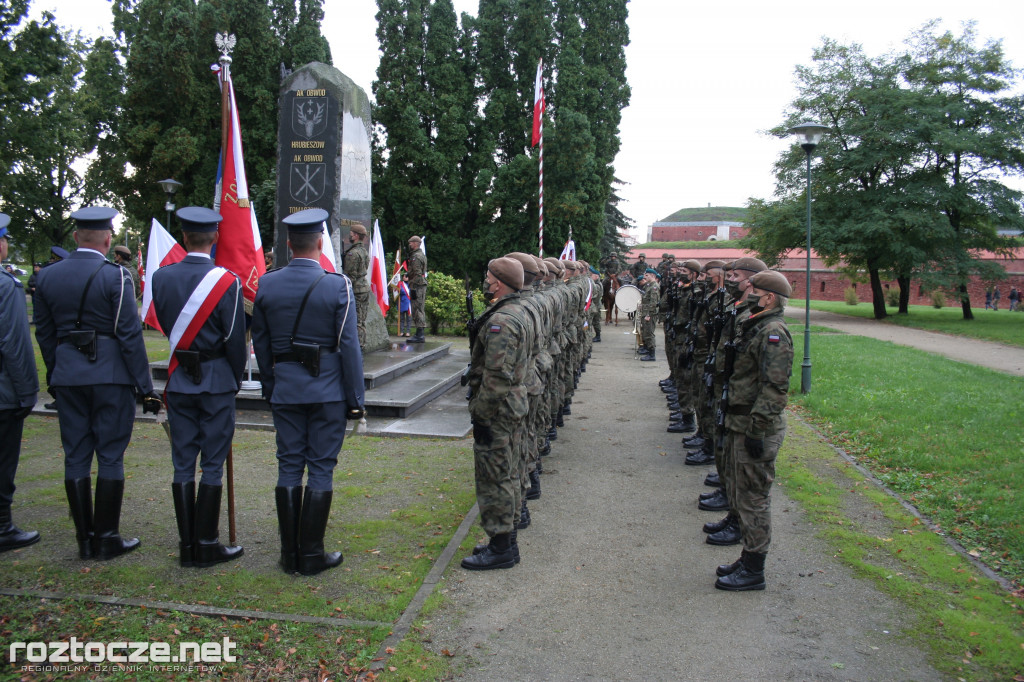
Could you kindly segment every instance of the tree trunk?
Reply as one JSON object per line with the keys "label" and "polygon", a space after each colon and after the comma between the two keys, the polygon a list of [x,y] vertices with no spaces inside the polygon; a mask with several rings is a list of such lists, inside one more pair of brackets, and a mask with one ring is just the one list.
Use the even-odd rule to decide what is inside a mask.
{"label": "tree trunk", "polygon": [[960,284],[959,289],[960,299],[964,320],[973,320],[974,318],[971,308],[969,294],[967,290],[966,284]]}
{"label": "tree trunk", "polygon": [[911,280],[910,276],[902,275],[897,277],[897,282],[900,290],[899,301],[898,314],[908,314],[909,299],[910,295]]}
{"label": "tree trunk", "polygon": [[869,270],[872,295],[872,300],[875,319],[883,319],[887,316],[884,292],[879,274],[878,268],[870,268]]}

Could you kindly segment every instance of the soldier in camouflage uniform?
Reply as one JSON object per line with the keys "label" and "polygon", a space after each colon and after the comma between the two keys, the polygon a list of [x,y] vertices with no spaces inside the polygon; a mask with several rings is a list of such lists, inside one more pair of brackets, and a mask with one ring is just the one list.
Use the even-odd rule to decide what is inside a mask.
{"label": "soldier in camouflage uniform", "polygon": [[644,275],[644,287],[641,302],[636,312],[640,320],[641,342],[644,350],[640,357],[640,361],[654,361],[656,344],[655,330],[660,302],[660,290],[657,271],[649,267]]}
{"label": "soldier in camouflage uniform", "polygon": [[356,307],[358,337],[360,348],[365,348],[366,337],[365,326],[371,291],[367,275],[369,264],[369,256],[365,243],[367,236],[367,229],[362,224],[355,224],[350,227],[349,241],[351,245],[343,255],[343,272],[351,281]]}
{"label": "soldier in camouflage uniform", "polygon": [[695,296],[696,280],[702,268],[701,263],[693,258],[682,263],[680,280],[677,284],[675,311],[672,321],[675,335],[675,350],[671,366],[671,376],[660,383],[664,392],[668,395],[670,402],[678,405],[677,412],[670,414],[669,432],[684,433],[697,430],[694,405],[694,401],[690,379],[690,370],[685,366],[690,353],[691,327],[690,321],[696,306]]}
{"label": "soldier in camouflage uniform", "polygon": [[592,282],[591,305],[589,311],[590,319],[590,326],[593,332],[592,344],[601,342],[602,319],[602,309],[603,287],[599,272],[590,267],[590,278]]}
{"label": "soldier in camouflage uniform", "polygon": [[638,261],[634,262],[629,268],[629,271],[634,281],[639,285],[639,283],[643,277],[648,267],[645,254],[641,253],[638,257]]}
{"label": "soldier in camouflage uniform", "polygon": [[425,308],[425,301],[427,286],[427,259],[420,247],[422,241],[419,236],[413,235],[408,241],[410,252],[407,260],[409,275],[409,281],[412,323],[416,330],[415,334],[408,339],[407,343],[425,343],[424,330],[426,325]]}
{"label": "soldier in camouflage uniform", "polygon": [[705,264],[701,274],[703,278],[701,300],[698,305],[695,323],[693,362],[690,377],[699,432],[692,440],[684,440],[684,445],[692,451],[686,456],[684,463],[688,465],[701,465],[713,462],[714,416],[708,403],[710,388],[706,385],[708,366],[708,359],[714,343],[715,320],[724,305],[724,262],[720,260],[712,260]]}
{"label": "soldier in camouflage uniform", "polygon": [[518,424],[528,415],[529,403],[525,384],[530,350],[535,342],[518,293],[523,288],[523,267],[516,259],[499,257],[488,264],[485,280],[485,298],[493,303],[474,325],[469,384],[472,396],[468,405],[473,425],[476,492],[483,528],[490,538],[489,543],[461,561],[462,567],[471,570],[486,570],[513,567],[519,558],[515,524],[520,506],[521,486],[517,454],[520,450]]}
{"label": "soldier in camouflage uniform", "polygon": [[741,558],[733,564],[718,566],[716,588],[731,591],[760,590],[765,588],[764,566],[771,539],[770,491],[775,475],[775,460],[784,439],[786,427],[785,411],[794,356],[792,340],[783,317],[783,310],[792,292],[790,284],[780,272],[763,271],[750,278],[751,315],[742,325],[736,350],[735,365],[730,381],[730,399],[725,417],[726,447],[734,481],[735,499],[731,502],[738,515],[743,547]]}

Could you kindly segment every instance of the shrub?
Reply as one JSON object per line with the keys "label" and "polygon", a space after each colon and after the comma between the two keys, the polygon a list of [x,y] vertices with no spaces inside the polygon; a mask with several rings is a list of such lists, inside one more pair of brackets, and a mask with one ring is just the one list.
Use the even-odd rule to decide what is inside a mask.
{"label": "shrub", "polygon": [[899,296],[900,292],[899,288],[891,287],[885,291],[885,298],[886,304],[890,307],[898,307],[899,303]]}
{"label": "shrub", "polygon": [[847,305],[855,306],[859,303],[859,299],[855,288],[849,287],[844,290],[844,299]]}
{"label": "shrub", "polygon": [[[464,282],[441,272],[431,271],[428,276],[428,284],[424,308],[431,334],[438,334],[442,327],[461,335],[466,333],[467,314],[466,309],[466,294]],[[484,308],[480,293],[474,290],[474,305],[475,315],[479,316]]]}
{"label": "shrub", "polygon": [[943,308],[946,303],[946,299],[944,293],[940,290],[936,289],[930,293],[932,306],[937,309]]}

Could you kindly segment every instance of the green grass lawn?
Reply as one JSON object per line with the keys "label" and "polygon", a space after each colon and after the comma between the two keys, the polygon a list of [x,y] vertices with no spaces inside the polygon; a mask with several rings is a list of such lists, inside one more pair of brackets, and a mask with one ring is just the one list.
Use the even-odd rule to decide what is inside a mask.
{"label": "green grass lawn", "polygon": [[[979,339],[994,341],[1024,348],[1024,313],[1012,313],[1005,309],[995,311],[977,307],[972,307],[975,320],[964,321],[961,308],[948,306],[940,309],[931,306],[913,305],[908,307],[908,315],[898,315],[895,308],[887,308],[888,317],[879,322]],[[873,319],[873,307],[869,302],[851,306],[841,301],[811,301],[812,309],[859,317]],[[791,299],[791,305],[802,307],[806,304],[801,299]]]}

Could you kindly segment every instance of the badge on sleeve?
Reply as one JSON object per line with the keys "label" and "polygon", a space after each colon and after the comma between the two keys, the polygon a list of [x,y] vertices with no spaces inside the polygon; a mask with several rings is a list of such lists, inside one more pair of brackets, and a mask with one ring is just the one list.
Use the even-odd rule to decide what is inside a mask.
{"label": "badge on sleeve", "polygon": [[779,343],[780,339],[780,336],[776,334],[770,334],[768,337],[768,343]]}
{"label": "badge on sleeve", "polygon": [[489,329],[489,332],[493,333],[497,333],[501,331],[502,327],[498,324],[492,324]]}

